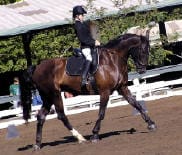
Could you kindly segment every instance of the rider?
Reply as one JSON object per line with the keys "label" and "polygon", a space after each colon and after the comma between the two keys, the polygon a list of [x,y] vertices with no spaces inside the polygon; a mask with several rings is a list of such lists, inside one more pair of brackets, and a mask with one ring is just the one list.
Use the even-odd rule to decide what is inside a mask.
{"label": "rider", "polygon": [[75,24],[74,26],[76,34],[81,44],[81,46],[82,52],[86,59],[86,62],[84,70],[82,74],[82,80],[81,87],[85,86],[87,83],[87,75],[92,61],[91,50],[92,49],[96,46],[99,46],[100,44],[100,42],[99,41],[92,38],[89,26],[86,22],[82,21],[84,20],[84,14],[88,14],[87,13],[83,7],[79,5],[74,7],[73,8],[73,18],[75,22]]}

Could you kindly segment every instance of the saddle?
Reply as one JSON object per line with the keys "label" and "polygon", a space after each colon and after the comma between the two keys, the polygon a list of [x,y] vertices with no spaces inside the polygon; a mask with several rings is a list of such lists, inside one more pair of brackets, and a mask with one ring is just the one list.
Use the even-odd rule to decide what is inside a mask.
{"label": "saddle", "polygon": [[[83,72],[85,63],[86,63],[86,60],[84,56],[81,51],[81,49],[74,49],[73,52],[74,50],[74,55],[69,58],[68,58],[66,66],[66,73],[71,76],[81,76]],[[98,92],[94,76],[92,75],[97,71],[99,60],[98,51],[97,47],[96,49],[91,50],[92,60],[92,64],[91,64],[88,76],[88,81],[90,81],[91,86],[94,91],[94,94],[97,94]],[[88,93],[88,89],[86,87],[84,91],[83,89],[82,92],[83,94],[87,94]]]}
{"label": "saddle", "polygon": [[[73,51],[74,55],[67,59],[66,69],[66,73],[71,76],[81,76],[83,72],[84,67],[86,60],[84,56],[81,51],[81,49],[75,48],[77,49],[73,49]],[[97,71],[99,61],[98,58],[98,50],[96,49],[92,49],[94,50],[91,50],[92,59],[92,63],[90,67],[89,74],[92,75]]]}

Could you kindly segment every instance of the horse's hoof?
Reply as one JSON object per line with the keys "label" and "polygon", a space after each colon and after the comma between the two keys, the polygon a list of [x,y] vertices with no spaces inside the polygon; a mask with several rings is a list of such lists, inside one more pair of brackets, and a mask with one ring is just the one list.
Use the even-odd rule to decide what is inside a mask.
{"label": "horse's hoof", "polygon": [[33,148],[34,150],[35,151],[36,151],[40,150],[40,146],[36,144],[35,144]]}
{"label": "horse's hoof", "polygon": [[92,143],[98,143],[99,141],[99,139],[91,139],[93,138],[90,139]]}
{"label": "horse's hoof", "polygon": [[152,131],[156,131],[157,130],[157,126],[155,124],[152,124],[148,125],[148,130]]}
{"label": "horse's hoof", "polygon": [[92,143],[96,143],[99,142],[99,136],[97,135],[92,135],[94,136],[91,136],[90,140]]}

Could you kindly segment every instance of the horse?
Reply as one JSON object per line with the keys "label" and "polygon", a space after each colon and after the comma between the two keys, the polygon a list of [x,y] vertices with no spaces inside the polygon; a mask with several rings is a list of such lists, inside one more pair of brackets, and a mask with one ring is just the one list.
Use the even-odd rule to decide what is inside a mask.
{"label": "horse", "polygon": [[[135,108],[140,112],[143,119],[148,125],[149,131],[153,131],[157,128],[155,122],[151,120],[151,119],[136,99],[131,93],[127,86],[128,78],[128,69],[127,62],[130,55],[133,60],[136,67],[136,71],[141,74],[146,72],[146,66],[147,68],[150,49],[149,40],[149,34],[142,36],[134,34],[126,34],[118,36],[117,38],[111,40],[107,43],[99,47],[98,46],[99,63],[96,71],[93,75],[95,79],[98,92],[98,95],[100,95],[100,103],[98,115],[98,118],[92,131],[92,135],[90,138],[91,142],[95,142],[99,141],[99,133],[101,126],[101,121],[104,120],[105,113],[109,97],[115,90],[127,100],[129,104]],[[53,58],[41,61],[38,65],[34,66],[29,66],[24,72],[20,78],[21,101],[23,109],[23,117],[26,123],[30,117],[31,109],[31,104],[32,90],[38,89],[40,95],[43,102],[42,106],[37,115],[36,144],[35,142],[34,149],[36,150],[41,149],[42,137],[42,130],[45,120],[46,116],[49,112],[52,105],[55,105],[55,110],[57,114],[57,118],[62,121],[64,125],[80,143],[87,141],[72,125],[68,119],[64,112],[63,101],[62,102],[61,92],[66,91],[75,93],[82,94],[81,83],[81,76],[71,76],[67,74],[65,70],[68,58],[60,57],[58,58]],[[88,90],[88,96],[90,93]]]}

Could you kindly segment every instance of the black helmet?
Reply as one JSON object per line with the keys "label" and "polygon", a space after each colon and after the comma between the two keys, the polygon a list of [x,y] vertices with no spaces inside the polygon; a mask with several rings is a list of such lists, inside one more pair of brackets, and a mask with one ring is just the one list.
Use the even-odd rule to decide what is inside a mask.
{"label": "black helmet", "polygon": [[73,7],[73,18],[77,17],[76,16],[76,15],[87,14],[87,13],[83,7],[81,6],[77,6]]}

